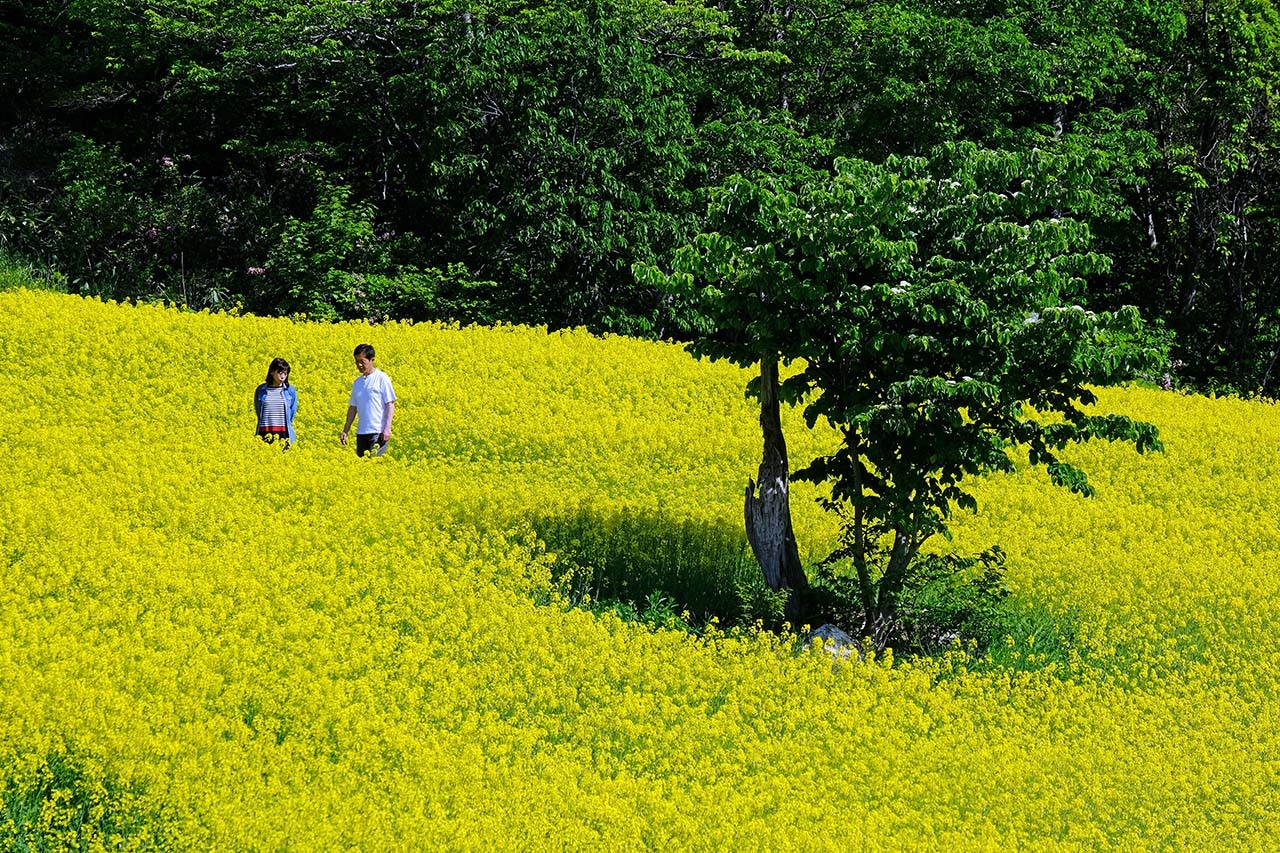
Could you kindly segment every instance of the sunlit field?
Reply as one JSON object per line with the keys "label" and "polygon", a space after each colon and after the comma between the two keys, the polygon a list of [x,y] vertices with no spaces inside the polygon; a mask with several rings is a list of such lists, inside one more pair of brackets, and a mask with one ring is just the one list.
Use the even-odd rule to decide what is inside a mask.
{"label": "sunlit field", "polygon": [[[538,546],[529,519],[554,512],[643,512],[679,523],[740,524],[743,486],[758,464],[759,429],[738,368],[695,360],[677,346],[523,328],[461,329],[427,325],[328,325],[126,306],[21,290],[0,293],[0,348],[10,375],[0,471],[0,849],[37,834],[53,849],[273,850],[532,849],[1271,849],[1280,802],[1280,417],[1273,405],[1130,388],[1103,393],[1103,406],[1158,424],[1167,453],[1143,457],[1122,446],[1090,445],[1073,451],[1099,492],[1089,500],[1055,489],[1035,469],[978,483],[979,514],[957,516],[952,547],[965,553],[1003,545],[1015,604],[1032,615],[1026,632],[1009,635],[1001,667],[955,652],[941,660],[841,662],[764,631],[688,635],[572,608],[552,587],[554,556]],[[389,456],[362,460],[338,443],[359,342],[372,343],[400,398]],[[298,444],[284,452],[253,437],[252,393],[274,355],[290,360],[299,397]],[[794,499],[802,554],[816,560],[834,540],[834,525],[798,486]],[[788,439],[796,462],[832,441],[790,412]],[[1035,643],[1046,628],[1068,654],[1043,658]]]}

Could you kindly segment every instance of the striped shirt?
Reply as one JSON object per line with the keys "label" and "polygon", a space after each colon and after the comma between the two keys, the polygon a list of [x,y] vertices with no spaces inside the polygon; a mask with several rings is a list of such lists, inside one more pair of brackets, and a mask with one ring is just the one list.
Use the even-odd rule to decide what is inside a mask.
{"label": "striped shirt", "polygon": [[261,411],[258,427],[260,433],[287,433],[287,423],[286,404],[283,386],[267,388]]}

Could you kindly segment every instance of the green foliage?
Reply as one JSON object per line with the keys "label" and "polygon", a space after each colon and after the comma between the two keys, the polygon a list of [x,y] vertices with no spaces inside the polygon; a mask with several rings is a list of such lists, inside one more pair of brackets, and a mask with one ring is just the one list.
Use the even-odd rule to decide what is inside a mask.
{"label": "green foliage", "polygon": [[1013,672],[1053,668],[1064,676],[1069,676],[1082,664],[1078,643],[1078,613],[1055,614],[1011,598],[1004,603],[983,642],[972,644],[970,665],[979,670]]}
{"label": "green foliage", "polygon": [[849,574],[851,563],[838,554],[815,567],[806,605],[812,622],[837,624],[853,636],[870,638],[874,649],[894,648],[895,655],[938,654],[959,644],[981,654],[1005,634],[1011,617],[1007,600],[1009,592],[1004,580],[1004,552],[997,546],[971,558],[950,554],[922,554],[908,566],[898,597],[897,609],[891,613],[868,613],[863,605],[859,577]]}
{"label": "green foliage", "polygon": [[[537,518],[533,525],[546,550],[556,555],[553,581],[571,604],[655,627],[697,632],[710,623],[725,628],[759,625],[775,631],[785,629],[788,598],[798,593],[772,591],[764,584],[741,533],[732,528],[673,521],[651,513],[606,515],[585,511],[575,515]],[[970,642],[979,655],[1019,630],[1021,620],[1007,607],[1003,552],[997,547],[974,557],[927,554],[912,563],[901,592],[899,610],[891,617],[877,615],[873,624],[862,606],[857,578],[848,574],[849,562],[838,554],[811,569],[813,586],[802,593],[798,612],[804,625],[836,624],[856,635],[872,637],[875,649],[891,646],[902,655],[942,653],[959,642]]]}
{"label": "green foliage", "polygon": [[610,613],[625,621],[638,622],[655,629],[676,630],[695,634],[709,623],[709,618],[695,624],[687,610],[677,610],[677,602],[657,590],[641,600],[615,599],[596,600],[585,594],[572,600],[574,605],[588,609],[595,613]]}
{"label": "green foliage", "polygon": [[1154,427],[1122,416],[1091,413],[1091,385],[1122,381],[1160,362],[1133,308],[1093,313],[1074,303],[1089,276],[1109,269],[1108,259],[1088,250],[1089,228],[1067,212],[1091,203],[1090,177],[1077,157],[1038,149],[1018,154],[947,144],[925,158],[892,156],[883,163],[839,159],[831,175],[729,180],[713,199],[712,230],[678,253],[671,275],[640,265],[637,275],[691,301],[700,313],[703,333],[692,345],[696,353],[745,365],[777,359],[796,367],[780,387],[781,399],[804,403],[809,423],[825,418],[844,434],[835,453],[814,460],[795,477],[831,484],[831,506],[845,511],[845,554],[852,558],[867,619],[897,612],[912,563],[924,541],[945,530],[952,508],[976,506],[962,480],[984,472],[1013,470],[1012,448],[1026,446],[1032,464],[1044,466],[1054,482],[1086,495],[1092,490],[1084,473],[1057,456],[1065,446],[1093,438],[1130,442],[1141,452],[1160,448]]}
{"label": "green foliage", "polygon": [[323,319],[349,318],[356,311],[361,296],[358,285],[365,275],[382,275],[391,264],[384,246],[380,246],[375,233],[373,206],[367,203],[351,204],[351,188],[344,186],[321,185],[319,198],[310,216],[305,219],[291,218],[282,223],[279,236],[264,265],[264,274],[270,284],[283,290],[287,309]]}
{"label": "green foliage", "polygon": [[321,177],[317,202],[307,218],[290,218],[283,223],[262,267],[251,268],[250,272],[263,280],[257,291],[259,301],[274,293],[277,309],[322,320],[403,318],[419,320],[444,317],[465,321],[489,320],[483,304],[483,290],[493,283],[473,281],[462,264],[452,264],[446,269],[421,269],[396,261],[407,253],[404,240],[378,230],[372,203],[355,201],[350,187],[329,183]]}
{"label": "green foliage", "polygon": [[[4,192],[7,248],[61,269],[83,290],[117,296],[162,295],[200,306],[239,296],[249,310],[340,317],[383,311],[458,320],[516,320],[654,334],[673,326],[673,308],[652,291],[639,291],[628,271],[630,260],[655,256],[691,233],[691,124],[678,79],[656,62],[646,37],[704,38],[717,31],[713,15],[691,9],[609,4],[498,5],[470,11],[387,1],[370,4],[283,3],[265,14],[258,3],[172,3],[143,9],[138,3],[31,4],[8,35],[25,46],[47,44],[40,75],[28,77],[15,114],[0,114],[0,191]],[[0,60],[0,80],[20,77],[15,58]]]}
{"label": "green foliage", "polygon": [[1183,362],[1182,375],[1188,383],[1201,388],[1231,386],[1247,393],[1276,394],[1275,358],[1280,349],[1280,296],[1273,284],[1280,273],[1280,257],[1273,249],[1280,236],[1274,193],[1280,165],[1280,61],[1280,14],[1270,0],[1218,0],[1201,5],[1185,4],[1185,35],[1166,47],[1143,80],[1149,121],[1167,142],[1144,175],[1144,193],[1135,201],[1129,228],[1138,230],[1122,259],[1133,274],[1132,298],[1148,305],[1150,314],[1163,317],[1176,336],[1175,356]]}
{"label": "green foliage", "polygon": [[67,286],[65,278],[55,273],[43,272],[28,264],[18,262],[0,253],[0,291],[23,288],[34,290],[47,290],[65,293]]}
{"label": "green foliage", "polygon": [[1133,303],[1172,331],[1183,384],[1274,394],[1280,350],[1279,243],[1280,21],[1273,0],[1157,0],[1147,3],[898,0],[853,4],[814,0],[802,6],[601,0],[584,4],[503,2],[474,8],[384,0],[367,3],[172,0],[164,3],[32,0],[16,5],[0,27],[0,249],[61,273],[75,291],[124,298],[162,298],[204,308],[239,303],[251,311],[332,317],[395,316],[576,325],[634,335],[689,337],[693,320],[686,303],[631,276],[634,262],[669,266],[670,252],[704,230],[706,193],[732,177],[829,169],[834,157],[876,162],[965,142],[992,149],[1069,153],[1094,178],[1087,196],[1068,206],[1114,265],[1092,273],[1075,301],[1108,311]]}
{"label": "green foliage", "polygon": [[685,183],[692,165],[688,149],[693,133],[687,108],[676,89],[678,81],[653,60],[653,52],[625,21],[625,8],[595,2],[575,7],[553,4],[472,14],[467,32],[457,31],[446,52],[461,73],[427,78],[425,68],[397,82],[396,93],[409,100],[415,118],[427,100],[437,120],[417,130],[431,147],[421,178],[405,189],[411,202],[435,213],[441,235],[478,274],[503,283],[510,319],[564,325],[582,324],[629,333],[652,334],[672,324],[666,304],[652,291],[638,292],[627,268],[633,259],[656,257],[661,248],[689,236],[692,197]]}
{"label": "green foliage", "polygon": [[150,205],[147,198],[134,192],[130,186],[130,167],[116,146],[100,144],[79,135],[73,139],[67,153],[59,165],[56,176],[61,188],[54,210],[55,219],[67,224],[61,231],[56,250],[58,257],[67,259],[82,274],[71,281],[79,292],[114,294],[125,281],[150,280],[153,272],[138,244],[146,239]]}
{"label": "green foliage", "polygon": [[128,850],[134,851],[165,850],[167,842],[163,815],[141,804],[140,791],[109,778],[100,779],[87,772],[74,755],[60,752],[50,754],[32,777],[17,781],[12,774],[7,774],[0,795],[0,844],[4,849],[26,853],[52,853],[58,851]]}
{"label": "green foliage", "polygon": [[1004,581],[1004,553],[997,547],[973,557],[962,557],[957,555],[925,554],[912,562],[905,577],[896,615],[902,647],[924,653],[938,653],[954,642],[974,639],[983,647],[989,645],[994,634],[1004,626],[1005,604],[1010,592]]}

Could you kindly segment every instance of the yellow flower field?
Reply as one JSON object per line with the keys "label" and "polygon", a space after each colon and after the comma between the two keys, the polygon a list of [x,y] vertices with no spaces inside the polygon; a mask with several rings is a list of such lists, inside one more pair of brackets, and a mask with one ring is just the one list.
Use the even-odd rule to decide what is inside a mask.
{"label": "yellow flower field", "polygon": [[[979,514],[958,516],[953,546],[965,552],[1002,544],[1018,602],[1077,628],[1070,663],[1005,670],[971,666],[959,652],[946,661],[841,663],[767,634],[691,637],[568,608],[549,593],[550,560],[529,536],[530,514],[587,507],[737,524],[743,485],[758,463],[759,433],[739,369],[695,360],[676,346],[523,328],[328,325],[126,306],[23,290],[0,293],[0,346],[10,377],[0,487],[0,849],[14,845],[22,796],[46,790],[35,821],[51,849],[273,850],[534,849],[934,849],[1273,849],[1280,790],[1280,422],[1273,405],[1131,389],[1104,392],[1103,405],[1158,424],[1168,452],[1142,458],[1123,446],[1091,445],[1073,451],[1099,491],[1093,500],[1070,495],[1033,470],[978,483]],[[338,443],[358,342],[372,342],[400,397],[390,455],[363,461]],[[286,453],[253,438],[252,394],[273,355],[288,358],[299,393],[298,444]],[[835,536],[832,521],[797,489],[797,528],[803,549],[818,557]],[[797,462],[832,439],[791,412],[788,439]],[[76,767],[76,790],[48,783],[63,758]],[[1021,654],[1035,655],[1035,637],[1009,637]]]}

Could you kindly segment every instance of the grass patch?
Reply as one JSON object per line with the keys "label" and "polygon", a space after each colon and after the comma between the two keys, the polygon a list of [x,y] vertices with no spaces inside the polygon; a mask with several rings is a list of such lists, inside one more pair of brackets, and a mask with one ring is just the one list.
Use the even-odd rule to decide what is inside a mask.
{"label": "grass patch", "polygon": [[99,778],[71,753],[51,753],[31,776],[16,778],[12,772],[8,774],[0,798],[0,849],[22,853],[113,850],[145,851],[170,849],[163,817],[143,801],[141,788],[121,784],[113,778]]}
{"label": "grass patch", "polygon": [[43,271],[30,264],[15,259],[0,252],[0,291],[23,289],[52,291],[65,293],[68,289],[66,277],[60,273]]}

